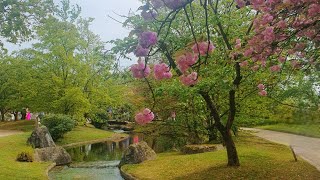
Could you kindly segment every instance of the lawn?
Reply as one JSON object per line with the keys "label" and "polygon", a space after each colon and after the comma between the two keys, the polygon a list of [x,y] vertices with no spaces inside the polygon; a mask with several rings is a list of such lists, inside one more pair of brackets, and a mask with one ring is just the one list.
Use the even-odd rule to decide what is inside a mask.
{"label": "lawn", "polygon": [[213,152],[189,155],[183,155],[177,152],[165,153],[158,154],[157,160],[151,161],[147,161],[141,164],[135,165],[126,165],[122,167],[124,171],[140,179],[155,179],[160,180],[179,179],[183,180],[206,179],[210,180],[215,179],[292,179],[320,179],[320,172],[315,168],[306,162],[299,158],[299,162],[294,162],[293,157],[288,147],[270,142],[249,134],[241,133],[236,141],[241,165],[240,167],[232,168],[226,166],[226,153],[224,150]]}
{"label": "lawn", "polygon": [[269,125],[256,127],[259,128],[264,129],[277,131],[290,133],[307,136],[320,138],[320,124],[308,125],[287,124],[286,124],[276,124],[272,125]]}
{"label": "lawn", "polygon": [[35,126],[35,121],[33,120],[28,120],[30,121],[24,120],[20,120],[18,121],[2,122],[0,122],[0,129],[9,130],[17,130],[27,132],[29,132],[33,130]]}
{"label": "lawn", "polygon": [[0,179],[46,179],[47,177],[45,173],[46,170],[51,163],[51,162],[44,163],[34,162],[30,163],[24,162],[19,162],[15,161],[18,154],[24,151],[32,154],[33,150],[31,147],[26,145],[27,138],[30,136],[31,132],[26,132],[26,133],[15,135],[0,138]]}
{"label": "lawn", "polygon": [[68,144],[81,142],[100,139],[105,139],[110,137],[114,135],[115,133],[103,130],[97,129],[93,127],[76,126],[72,131],[71,131],[65,134],[63,139],[59,140],[58,140],[57,144],[59,145],[63,145]]}

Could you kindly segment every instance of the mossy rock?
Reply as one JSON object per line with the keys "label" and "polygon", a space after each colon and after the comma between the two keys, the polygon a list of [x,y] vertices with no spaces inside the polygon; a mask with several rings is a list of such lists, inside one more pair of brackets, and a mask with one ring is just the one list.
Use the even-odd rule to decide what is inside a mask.
{"label": "mossy rock", "polygon": [[33,162],[33,155],[29,154],[31,153],[25,152],[23,152],[17,155],[17,159],[16,160],[20,162]]}
{"label": "mossy rock", "polygon": [[210,152],[218,150],[217,146],[216,145],[208,144],[202,144],[198,145],[185,145],[181,150],[182,153],[187,154],[195,154],[199,153]]}

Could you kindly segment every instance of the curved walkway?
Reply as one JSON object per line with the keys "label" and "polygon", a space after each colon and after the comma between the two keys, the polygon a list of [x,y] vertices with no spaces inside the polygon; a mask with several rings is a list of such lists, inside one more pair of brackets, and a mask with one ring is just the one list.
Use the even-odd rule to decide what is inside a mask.
{"label": "curved walkway", "polygon": [[8,130],[0,130],[0,137],[5,137],[6,136],[18,134],[23,133],[22,131]]}
{"label": "curved walkway", "polygon": [[258,129],[252,128],[242,128],[240,129],[246,130],[253,131],[257,136],[268,140],[274,142],[290,146],[293,148],[295,153],[313,165],[320,171],[320,138],[315,138],[298,135],[291,134],[287,133]]}

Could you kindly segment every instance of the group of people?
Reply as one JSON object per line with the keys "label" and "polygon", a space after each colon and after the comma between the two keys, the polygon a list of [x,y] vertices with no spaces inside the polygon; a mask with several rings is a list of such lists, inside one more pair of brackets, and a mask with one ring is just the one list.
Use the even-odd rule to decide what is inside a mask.
{"label": "group of people", "polygon": [[22,113],[21,111],[22,118],[21,116],[22,121],[23,119],[27,120],[31,120],[31,114],[28,108],[23,108]]}

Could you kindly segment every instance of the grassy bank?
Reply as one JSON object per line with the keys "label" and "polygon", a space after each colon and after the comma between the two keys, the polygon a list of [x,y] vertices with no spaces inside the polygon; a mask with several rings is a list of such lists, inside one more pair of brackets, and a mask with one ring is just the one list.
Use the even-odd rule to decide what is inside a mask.
{"label": "grassy bank", "polygon": [[72,131],[71,131],[65,134],[63,139],[59,140],[58,140],[57,144],[59,145],[63,145],[68,144],[81,142],[99,139],[105,139],[110,137],[114,135],[116,133],[106,131],[104,130],[97,129],[93,127],[76,126]]}
{"label": "grassy bank", "polygon": [[[18,130],[25,131],[25,133],[4,137],[0,137],[0,179],[48,179],[45,173],[51,162],[43,163],[36,162],[28,163],[24,163],[15,161],[18,154],[24,151],[33,154],[33,149],[25,143],[34,128],[34,121],[18,121],[16,122],[0,122],[0,129],[9,130]],[[56,143],[59,145],[75,143],[80,142],[93,140],[106,138],[111,137],[114,133],[101,130],[90,127],[86,127],[78,126],[72,131],[66,134],[62,140]]]}
{"label": "grassy bank", "polygon": [[231,168],[226,166],[226,152],[223,150],[215,152],[189,155],[183,155],[179,153],[160,153],[155,161],[148,161],[138,165],[127,165],[123,166],[123,170],[140,179],[176,179],[187,180],[200,179],[274,179],[320,179],[320,172],[315,168],[306,162],[300,159],[297,163],[293,161],[293,157],[288,147],[267,141],[249,134],[245,134],[241,133],[236,142],[238,150],[241,166],[236,168]]}
{"label": "grassy bank", "polygon": [[24,120],[20,120],[18,121],[2,122],[0,122],[0,129],[7,130],[16,130],[25,132],[29,132],[33,130],[35,126],[35,121],[33,120],[28,120],[30,121]]}
{"label": "grassy bank", "polygon": [[290,133],[307,136],[312,137],[316,137],[320,138],[320,126],[319,124],[311,125],[306,125],[288,124],[275,124],[273,125],[269,125],[256,127],[259,128],[264,129],[277,131]]}
{"label": "grassy bank", "polygon": [[33,149],[29,146],[26,145],[27,138],[30,136],[30,132],[26,132],[26,133],[15,135],[0,138],[0,179],[47,179],[45,172],[47,168],[51,163],[50,162],[44,163],[35,162],[29,163],[25,162],[17,162],[16,159],[17,155],[22,152],[28,152],[33,155]]}

